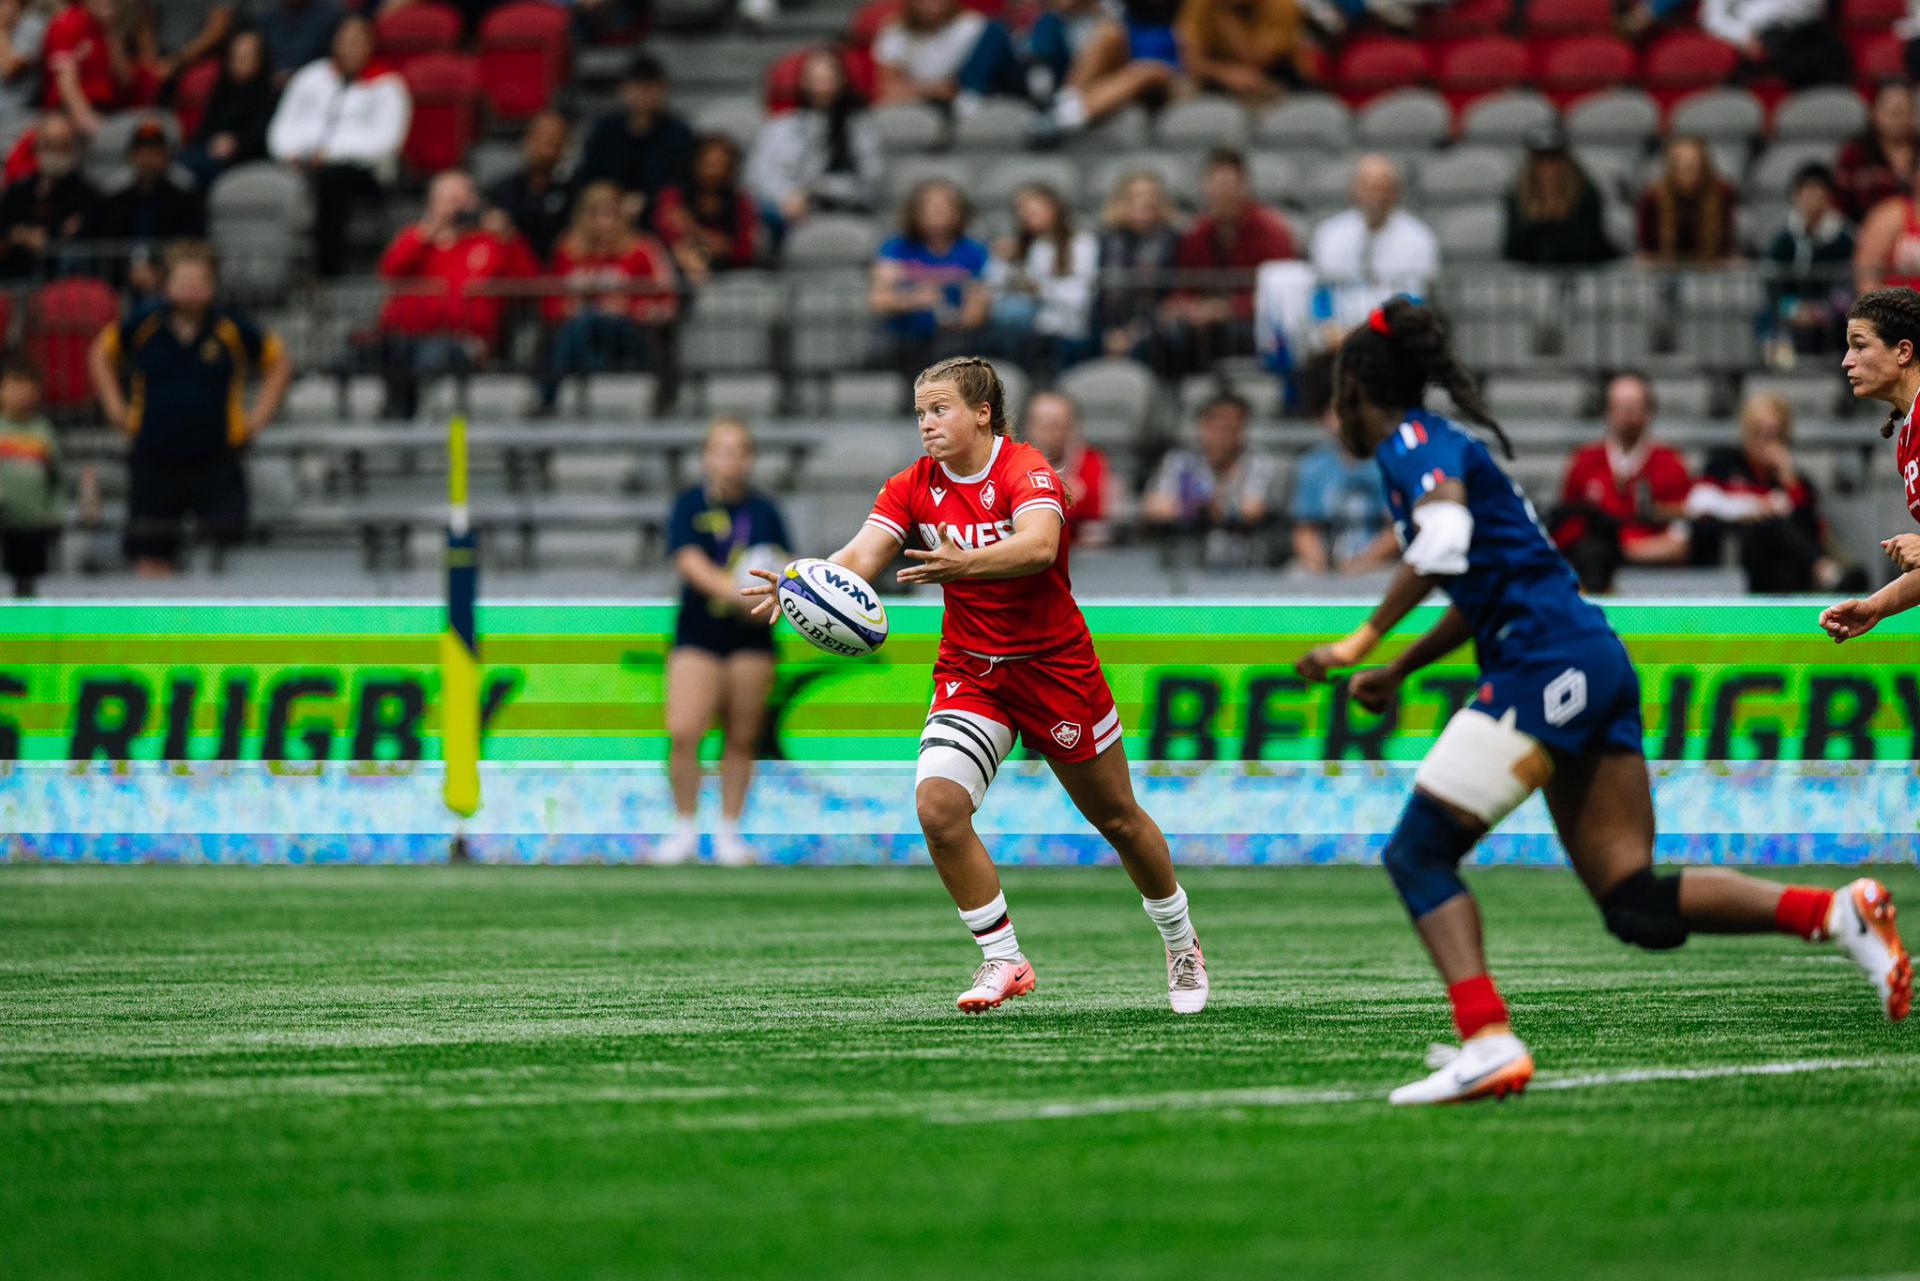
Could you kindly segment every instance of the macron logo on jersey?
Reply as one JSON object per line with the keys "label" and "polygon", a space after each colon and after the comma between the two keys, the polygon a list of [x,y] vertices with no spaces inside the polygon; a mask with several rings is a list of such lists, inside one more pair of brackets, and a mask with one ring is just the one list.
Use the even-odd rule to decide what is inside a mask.
{"label": "macron logo on jersey", "polygon": [[943,501],[947,491],[945,488],[937,486],[930,486],[930,492],[935,503],[937,504]]}
{"label": "macron logo on jersey", "polygon": [[1001,521],[958,525],[950,524],[943,526],[921,522],[918,526],[923,540],[928,547],[939,547],[943,529],[957,545],[970,550],[986,546],[1012,536],[1013,530],[1011,522]]}

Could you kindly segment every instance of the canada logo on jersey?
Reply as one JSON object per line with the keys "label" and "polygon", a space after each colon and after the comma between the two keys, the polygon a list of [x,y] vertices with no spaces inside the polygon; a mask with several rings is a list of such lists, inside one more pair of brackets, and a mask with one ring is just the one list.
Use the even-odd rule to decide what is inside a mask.
{"label": "canada logo on jersey", "polygon": [[1044,470],[1036,470],[1028,472],[1028,479],[1036,489],[1051,490],[1055,488],[1052,474]]}
{"label": "canada logo on jersey", "polygon": [[984,508],[990,511],[994,507],[996,499],[996,490],[993,482],[989,479],[984,485],[981,495],[981,501]]}
{"label": "canada logo on jersey", "polygon": [[1072,722],[1062,721],[1054,726],[1051,731],[1052,736],[1063,748],[1072,749],[1079,742],[1082,735],[1082,729],[1080,725]]}

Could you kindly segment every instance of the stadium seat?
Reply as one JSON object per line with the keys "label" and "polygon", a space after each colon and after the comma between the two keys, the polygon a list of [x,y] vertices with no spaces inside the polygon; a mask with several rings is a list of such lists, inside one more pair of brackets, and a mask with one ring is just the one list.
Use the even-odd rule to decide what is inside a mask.
{"label": "stadium seat", "polygon": [[1413,187],[1418,202],[1422,207],[1431,208],[1484,202],[1491,196],[1504,193],[1512,182],[1516,157],[1511,151],[1482,147],[1460,147],[1425,158],[1418,167]]}
{"label": "stadium seat", "polygon": [[1528,37],[1551,38],[1581,35],[1610,35],[1615,27],[1614,5],[1608,0],[1528,0],[1524,15],[1524,27]]}
{"label": "stadium seat", "polygon": [[377,54],[388,64],[404,73],[415,59],[428,54],[455,52],[459,48],[464,28],[464,17],[458,9],[439,0],[418,0],[404,7],[384,12],[375,20]]}
{"label": "stadium seat", "polygon": [[1028,103],[1007,98],[990,98],[983,101],[972,111],[959,114],[954,129],[954,145],[960,149],[997,152],[1016,151],[1025,147],[1035,120],[1035,112]]}
{"label": "stadium seat", "polygon": [[1112,114],[1096,124],[1069,136],[1068,149],[1085,154],[1111,154],[1118,151],[1137,149],[1147,145],[1150,117],[1140,106],[1131,106]]}
{"label": "stadium seat", "polygon": [[1635,83],[1639,59],[1634,47],[1608,34],[1567,37],[1536,45],[1536,85],[1552,100],[1564,109],[1589,95]]}
{"label": "stadium seat", "polygon": [[1641,179],[1640,170],[1644,157],[1639,148],[1617,148],[1592,146],[1579,148],[1575,154],[1577,161],[1601,190],[1616,200],[1632,201],[1639,194]]}
{"label": "stadium seat", "polygon": [[1851,392],[1841,377],[1832,370],[1816,370],[1803,373],[1753,373],[1745,376],[1741,389],[1743,396],[1769,394],[1783,397],[1796,415],[1811,418],[1831,417],[1852,408]]}
{"label": "stadium seat", "polygon": [[1292,97],[1260,114],[1255,123],[1255,137],[1258,144],[1288,150],[1321,152],[1345,150],[1350,144],[1352,129],[1352,114],[1340,99],[1328,95],[1312,94]]}
{"label": "stadium seat", "polygon": [[1837,145],[1865,128],[1867,121],[1867,108],[1860,95],[1847,87],[1823,87],[1800,91],[1781,102],[1774,113],[1772,134],[1776,141],[1816,141]]}
{"label": "stadium seat", "polygon": [[1744,88],[1723,86],[1694,93],[1675,103],[1669,112],[1667,131],[1671,134],[1693,135],[1712,142],[1747,143],[1764,132],[1765,113],[1758,99]]}
{"label": "stadium seat", "polygon": [[866,419],[884,419],[900,415],[911,402],[906,378],[896,373],[872,371],[841,371],[829,374],[826,381],[825,413],[835,418]]}
{"label": "stadium seat", "polygon": [[1293,157],[1285,153],[1255,152],[1248,157],[1249,175],[1256,197],[1269,204],[1289,203],[1296,199],[1301,182],[1301,170]]}
{"label": "stadium seat", "polygon": [[1458,2],[1439,6],[1420,11],[1420,36],[1423,42],[1432,45],[1468,38],[1499,33],[1507,27],[1513,15],[1513,0],[1458,0]]}
{"label": "stadium seat", "polygon": [[1519,87],[1526,81],[1529,68],[1528,50],[1521,42],[1502,35],[1488,35],[1454,43],[1439,53],[1434,82],[1456,113],[1486,94]]}
{"label": "stadium seat", "polygon": [[1852,54],[1856,82],[1868,88],[1884,83],[1903,81],[1906,77],[1906,62],[1905,45],[1898,35],[1889,31],[1876,31],[1849,34],[1848,41]]}
{"label": "stadium seat", "polygon": [[1743,372],[1759,363],[1760,352],[1753,319],[1766,306],[1761,282],[1754,273],[1701,271],[1679,274],[1678,306],[1673,311],[1677,350],[1698,369]]}
{"label": "stadium seat", "polygon": [[1504,212],[1498,204],[1481,203],[1443,211],[1434,218],[1433,225],[1442,260],[1454,264],[1500,261],[1504,232]]}
{"label": "stadium seat", "polygon": [[881,238],[875,223],[868,218],[843,214],[824,214],[806,220],[788,236],[784,249],[784,261],[789,268],[800,270],[865,266],[872,262]]}
{"label": "stadium seat", "polygon": [[1113,157],[1095,166],[1090,173],[1089,184],[1091,191],[1102,197],[1113,190],[1122,178],[1137,172],[1149,172],[1159,176],[1176,202],[1189,203],[1193,201],[1197,186],[1196,158],[1189,155],[1165,152],[1139,152]]}
{"label": "stadium seat", "polygon": [[218,60],[210,58],[201,60],[183,72],[178,80],[174,100],[175,114],[183,137],[192,137],[198,129],[214,90],[220,78],[222,69]]}
{"label": "stadium seat", "polygon": [[1644,365],[1653,350],[1653,334],[1666,313],[1656,277],[1628,265],[1571,276],[1570,291],[1561,312],[1566,318],[1564,359],[1579,368],[1614,369]]}
{"label": "stadium seat", "polygon": [[868,308],[866,272],[826,273],[793,288],[789,313],[791,318],[790,359],[795,371],[826,374],[868,366],[876,324]]}
{"label": "stadium seat", "polygon": [[520,145],[511,141],[482,139],[475,142],[468,152],[466,166],[477,185],[484,189],[516,173],[521,169],[523,162]]}
{"label": "stadium seat", "polygon": [[737,415],[752,421],[770,417],[779,412],[783,398],[783,387],[778,374],[764,371],[717,373],[705,379],[701,396],[702,408],[706,415]]}
{"label": "stadium seat", "polygon": [[1481,97],[1459,115],[1458,134],[1462,143],[1513,146],[1519,145],[1532,130],[1551,124],[1557,116],[1552,104],[1539,94],[1529,90],[1512,90]]}
{"label": "stadium seat", "polygon": [[1569,137],[1576,145],[1643,146],[1657,131],[1660,116],[1658,107],[1649,94],[1637,89],[1616,88],[1581,99],[1566,111],[1565,124]]}
{"label": "stadium seat", "polygon": [[223,284],[246,298],[282,298],[308,251],[306,232],[310,228],[313,210],[308,185],[295,170],[264,161],[234,167],[218,177],[208,196],[209,237],[221,256]]}
{"label": "stadium seat", "polygon": [[402,157],[415,173],[429,176],[462,165],[478,130],[478,116],[481,99],[480,70],[474,59],[456,53],[429,53],[413,58],[404,75],[412,98],[412,118]]}
{"label": "stadium seat", "polygon": [[1667,106],[1696,91],[1715,87],[1729,82],[1739,67],[1740,57],[1732,46],[1703,32],[1680,30],[1659,37],[1647,49],[1642,65],[1642,82],[1658,101]]}
{"label": "stadium seat", "polygon": [[1842,28],[1848,32],[1887,31],[1908,15],[1907,0],[1843,0],[1840,9]]}
{"label": "stadium seat", "polygon": [[856,90],[864,97],[870,96],[871,65],[869,60],[865,67],[867,86],[863,88],[855,67],[856,60],[847,50],[825,45],[810,45],[790,51],[769,64],[763,78],[766,110],[772,115],[792,109],[798,104],[802,69],[808,58],[823,49],[837,54]]}
{"label": "stadium seat", "polygon": [[1108,193],[1088,189],[1083,194],[1080,168],[1071,159],[1057,155],[1013,155],[986,166],[976,179],[972,188],[972,197],[986,207],[1004,206],[1020,187],[1031,184],[1046,185],[1062,195],[1070,205],[1097,206]]}
{"label": "stadium seat", "polygon": [[144,124],[157,123],[166,131],[171,146],[178,147],[181,136],[178,120],[171,113],[158,111],[126,111],[104,117],[102,126],[87,145],[82,162],[87,177],[103,190],[111,190],[123,184],[129,176],[128,149],[135,131]]}
{"label": "stadium seat", "polygon": [[1417,41],[1388,37],[1356,39],[1347,46],[1336,64],[1335,79],[1347,101],[1357,106],[1382,93],[1424,84],[1429,79],[1430,69],[1427,52]]}
{"label": "stadium seat", "polygon": [[730,97],[705,104],[695,113],[693,122],[696,133],[720,133],[730,138],[746,150],[750,150],[765,119],[759,104],[753,97]]}
{"label": "stadium seat", "polygon": [[1519,419],[1541,419],[1563,421],[1585,417],[1593,411],[1596,398],[1591,378],[1576,373],[1515,373],[1492,379],[1484,390],[1489,406],[1496,415]]}
{"label": "stadium seat", "polygon": [[568,73],[571,57],[568,10],[547,3],[510,3],[491,12],[481,22],[476,44],[483,88],[492,114],[501,120],[522,120],[546,108]]}
{"label": "stadium seat", "polygon": [[1352,163],[1345,159],[1333,162],[1304,164],[1301,168],[1294,200],[1305,207],[1308,214],[1316,219],[1346,207],[1350,202]]}
{"label": "stadium seat", "polygon": [[883,28],[899,16],[904,8],[904,0],[869,0],[854,12],[847,25],[847,38],[849,43],[860,50],[869,48]]}
{"label": "stadium seat", "polygon": [[1474,271],[1460,274],[1446,284],[1445,303],[1454,346],[1462,361],[1477,371],[1534,368],[1548,339],[1557,340],[1564,297],[1559,276],[1550,272],[1508,271]]}
{"label": "stadium seat", "polygon": [[624,420],[652,417],[658,408],[660,380],[656,375],[645,373],[621,372],[617,373],[597,373],[584,380],[580,400],[582,413],[587,416],[619,417]]}
{"label": "stadium seat", "polygon": [[1783,200],[1790,196],[1793,176],[1805,166],[1816,163],[1830,166],[1833,148],[1827,143],[1803,141],[1781,141],[1773,144],[1749,168],[1743,188],[1748,198]]}
{"label": "stadium seat", "polygon": [[689,372],[768,369],[773,363],[772,330],[782,315],[786,289],[777,276],[767,273],[744,271],[721,274],[699,290],[680,326],[679,338],[681,366]]}
{"label": "stadium seat", "polygon": [[1403,151],[1436,147],[1448,139],[1451,132],[1451,114],[1445,101],[1433,91],[1415,88],[1399,90],[1376,98],[1358,113],[1356,128],[1358,142],[1367,147]]}
{"label": "stadium seat", "polygon": [[958,185],[966,192],[976,189],[976,165],[973,157],[950,155],[908,155],[891,160],[886,167],[883,180],[887,191],[889,209],[901,206],[916,185],[934,179],[946,179]]}
{"label": "stadium seat", "polygon": [[1092,360],[1073,367],[1058,379],[1058,389],[1075,400],[1080,408],[1082,421],[1090,424],[1103,420],[1117,426],[1124,425],[1130,435],[1145,429],[1154,406],[1156,386],[1153,375],[1145,366],[1129,359],[1108,357]]}
{"label": "stadium seat", "polygon": [[41,372],[44,381],[43,402],[51,412],[70,411],[92,403],[94,396],[87,368],[88,353],[97,335],[120,316],[121,305],[118,293],[105,281],[72,275],[39,287],[27,299],[25,322],[25,347],[28,358]]}
{"label": "stadium seat", "polygon": [[1172,149],[1220,147],[1242,148],[1246,145],[1249,133],[1248,113],[1236,102],[1225,97],[1201,96],[1171,105],[1161,113],[1154,132],[1156,145]]}
{"label": "stadium seat", "polygon": [[946,133],[946,119],[932,107],[917,103],[883,106],[871,112],[870,119],[883,149],[890,154],[930,151],[942,144]]}
{"label": "stadium seat", "polygon": [[1700,419],[1714,417],[1717,411],[1714,379],[1708,375],[1695,373],[1656,373],[1649,379],[1660,413],[1668,417]]}
{"label": "stadium seat", "polygon": [[1271,420],[1279,416],[1283,408],[1283,388],[1279,379],[1268,375],[1235,378],[1225,377],[1215,373],[1197,373],[1182,379],[1178,394],[1178,406],[1181,422],[1189,421],[1209,399],[1223,391],[1229,391],[1247,401],[1255,422]]}

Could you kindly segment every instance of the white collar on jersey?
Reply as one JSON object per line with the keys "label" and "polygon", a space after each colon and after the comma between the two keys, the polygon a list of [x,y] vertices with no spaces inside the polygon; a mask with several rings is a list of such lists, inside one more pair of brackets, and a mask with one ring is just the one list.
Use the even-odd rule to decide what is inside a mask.
{"label": "white collar on jersey", "polygon": [[939,465],[951,481],[958,484],[975,484],[985,479],[991,471],[1006,438],[996,434],[993,441],[989,458],[985,466],[976,473],[966,476],[957,475],[943,461]]}

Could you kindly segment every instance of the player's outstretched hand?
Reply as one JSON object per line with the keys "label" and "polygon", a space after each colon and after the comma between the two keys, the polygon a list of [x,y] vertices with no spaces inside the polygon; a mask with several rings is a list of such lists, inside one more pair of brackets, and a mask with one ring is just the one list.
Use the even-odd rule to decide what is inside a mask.
{"label": "player's outstretched hand", "polygon": [[777,617],[775,596],[779,580],[775,572],[759,569],[751,569],[752,575],[763,580],[765,585],[753,585],[741,589],[741,596],[752,603],[747,612],[748,617],[770,625]]}
{"label": "player's outstretched hand", "polygon": [[904,554],[919,563],[899,572],[896,577],[901,584],[941,584],[964,577],[967,569],[966,551],[953,540],[951,526],[943,530],[940,544],[930,551],[906,550]]}
{"label": "player's outstretched hand", "polygon": [[1295,662],[1296,671],[1305,679],[1316,682],[1329,682],[1335,670],[1353,667],[1365,659],[1369,649],[1356,634],[1315,648]]}
{"label": "player's outstretched hand", "polygon": [[1820,614],[1819,625],[1837,643],[1865,634],[1879,621],[1877,612],[1868,600],[1850,599],[1829,607]]}
{"label": "player's outstretched hand", "polygon": [[1920,535],[1912,534],[1901,534],[1881,542],[1882,550],[1903,574],[1920,568]]}
{"label": "player's outstretched hand", "polygon": [[1350,697],[1369,713],[1377,715],[1383,713],[1396,696],[1403,681],[1390,667],[1373,667],[1356,672],[1349,680],[1348,689]]}

